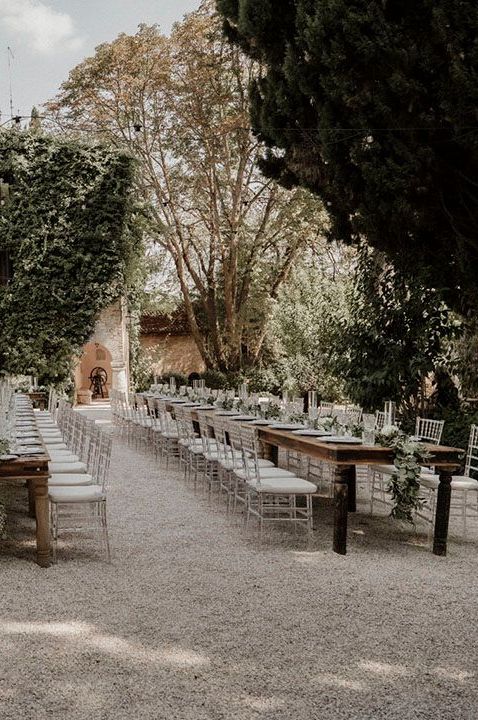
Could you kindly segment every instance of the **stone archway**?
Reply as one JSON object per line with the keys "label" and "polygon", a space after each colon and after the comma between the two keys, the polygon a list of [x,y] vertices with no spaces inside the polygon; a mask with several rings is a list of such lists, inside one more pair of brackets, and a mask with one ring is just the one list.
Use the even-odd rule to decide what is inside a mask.
{"label": "stone archway", "polygon": [[[94,333],[85,347],[82,357],[79,362],[75,373],[77,394],[81,389],[89,389],[89,383],[85,386],[84,374],[81,368],[84,356],[92,348],[96,348],[90,351],[96,356],[96,349],[102,350],[106,353],[109,368],[111,372],[108,372],[108,390],[114,389],[127,393],[129,386],[129,337],[127,323],[126,305],[124,300],[119,300],[113,305],[105,309],[101,314],[97,322]],[[104,366],[99,359],[94,366]]]}
{"label": "stone archway", "polygon": [[111,388],[112,376],[112,370],[111,353],[102,345],[96,342],[91,342],[84,346],[82,357],[80,361],[81,389],[86,390],[91,389],[91,383],[90,376],[94,368],[101,368],[105,371],[106,377],[105,397],[109,397],[109,392]]}

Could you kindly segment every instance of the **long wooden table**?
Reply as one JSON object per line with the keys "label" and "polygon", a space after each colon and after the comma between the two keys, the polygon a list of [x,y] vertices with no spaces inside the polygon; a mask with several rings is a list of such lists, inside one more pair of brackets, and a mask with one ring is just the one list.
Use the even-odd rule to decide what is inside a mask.
{"label": "long wooden table", "polygon": [[[302,436],[284,430],[274,429],[268,426],[257,426],[258,434],[264,449],[264,456],[278,465],[279,448],[295,451],[333,464],[337,469],[334,482],[334,516],[333,551],[344,556],[347,551],[347,534],[348,512],[356,512],[356,465],[392,465],[394,461],[394,451],[387,447],[324,442],[317,438]],[[435,555],[446,556],[449,524],[452,476],[461,468],[464,450],[445,446],[425,445],[429,455],[428,463],[437,469],[439,476],[439,484],[437,495],[433,549]],[[189,408],[193,420],[198,421],[198,412],[193,407]],[[211,407],[210,411],[204,410],[213,425],[214,411]],[[175,403],[167,403],[167,410],[174,413]],[[232,415],[229,420],[234,420]]]}
{"label": "long wooden table", "polygon": [[[356,465],[380,465],[393,464],[394,454],[391,449],[379,446],[349,445],[320,442],[320,439],[297,435],[290,432],[274,429],[266,426],[258,428],[259,437],[264,446],[266,455],[277,464],[279,448],[296,451],[329,462],[337,467],[334,485],[334,525],[333,548],[336,553],[344,555],[347,550],[347,526],[348,512],[356,511]],[[439,475],[439,485],[437,494],[433,554],[446,556],[449,520],[452,476],[461,466],[464,450],[442,446],[426,445],[430,457],[428,462],[437,468]]]}
{"label": "long wooden table", "polygon": [[[348,512],[356,512],[356,465],[393,465],[394,453],[390,448],[376,446],[335,444],[331,442],[320,442],[320,438],[309,437],[282,430],[276,430],[268,426],[257,426],[258,434],[264,448],[264,455],[278,465],[280,447],[286,450],[293,450],[332,464],[337,468],[334,483],[334,523],[333,550],[340,555],[347,555],[347,528]],[[453,475],[461,466],[465,450],[437,445],[426,445],[430,457],[428,463],[437,468],[440,480],[437,495],[433,549],[434,555],[446,555],[450,514],[451,482]],[[212,422],[215,412],[205,410]],[[197,413],[191,407],[191,415],[197,419]],[[167,408],[174,412],[174,404]]]}
{"label": "long wooden table", "polygon": [[[50,538],[48,488],[49,468],[48,464],[50,459],[46,450],[38,434],[34,445],[42,446],[42,452],[37,452],[30,454],[25,454],[7,461],[0,461],[0,481],[27,481],[30,514],[36,518],[36,538],[37,564],[42,567],[50,567]],[[31,404],[24,402],[22,408],[17,414],[17,428],[19,432],[29,425],[35,425],[34,415]]]}

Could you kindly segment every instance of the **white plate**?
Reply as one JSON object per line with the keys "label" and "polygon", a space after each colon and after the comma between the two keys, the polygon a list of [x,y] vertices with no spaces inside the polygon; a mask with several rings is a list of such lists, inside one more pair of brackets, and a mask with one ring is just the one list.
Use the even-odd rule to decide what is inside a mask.
{"label": "white plate", "polygon": [[297,435],[303,436],[320,437],[326,437],[332,435],[332,433],[330,432],[312,429],[303,429],[305,430],[300,429],[302,430],[296,430],[292,432]]}
{"label": "white plate", "polygon": [[319,439],[324,442],[330,442],[336,444],[363,444],[362,438],[355,437],[351,436],[327,436]]}
{"label": "white plate", "polygon": [[305,426],[297,423],[275,423],[270,425],[271,429],[276,429],[292,431],[297,430],[305,430],[306,428]]}

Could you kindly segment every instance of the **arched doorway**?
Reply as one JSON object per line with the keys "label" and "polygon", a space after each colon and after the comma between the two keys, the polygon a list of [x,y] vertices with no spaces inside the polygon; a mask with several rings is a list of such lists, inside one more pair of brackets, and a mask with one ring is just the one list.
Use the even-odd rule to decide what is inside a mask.
{"label": "arched doorway", "polygon": [[[109,396],[109,389],[111,388],[112,376],[112,356],[108,349],[102,344],[95,342],[90,342],[84,346],[83,354],[80,361],[81,390],[96,390],[92,383],[91,376],[94,371],[101,370],[98,374],[105,378],[106,382],[102,388],[105,399]],[[97,386],[98,393],[96,397],[102,397]],[[94,394],[93,399],[96,399]]]}

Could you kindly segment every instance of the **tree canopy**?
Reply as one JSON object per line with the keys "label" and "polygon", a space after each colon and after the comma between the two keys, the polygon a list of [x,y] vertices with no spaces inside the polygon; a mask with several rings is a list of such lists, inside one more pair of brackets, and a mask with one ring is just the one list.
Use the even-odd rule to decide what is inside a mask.
{"label": "tree canopy", "polygon": [[132,208],[130,197],[134,171],[132,157],[100,145],[82,144],[32,133],[11,130],[0,133],[0,176],[9,187],[9,202],[0,206],[0,250],[8,253],[12,268],[12,276],[7,284],[0,288],[0,369],[11,373],[36,375],[45,380],[63,380],[70,375],[71,360],[92,333],[99,312],[124,292],[139,248],[140,237],[130,232],[129,222]]}
{"label": "tree canopy", "polygon": [[306,245],[312,243],[325,226],[326,215],[320,202],[303,188],[288,191],[259,172],[257,162],[263,148],[250,131],[249,87],[258,70],[255,63],[229,44],[222,35],[221,21],[207,2],[176,25],[170,37],[162,36],[157,27],[141,26],[134,36],[123,35],[97,49],[97,53],[73,69],[55,101],[48,104],[62,130],[98,134],[120,147],[128,146],[139,160],[138,189],[145,206],[146,232],[158,249],[170,259],[194,339],[207,367],[234,370],[259,362],[270,314],[280,289]]}
{"label": "tree canopy", "polygon": [[336,238],[357,244],[363,238],[405,269],[421,267],[429,287],[439,288],[443,297],[457,309],[476,309],[478,302],[478,125],[478,8],[474,0],[273,0],[217,0],[229,37],[262,64],[263,72],[254,85],[252,114],[254,131],[270,147],[262,162],[266,172],[288,186],[303,185],[318,194],[326,203],[332,219],[331,233]]}

